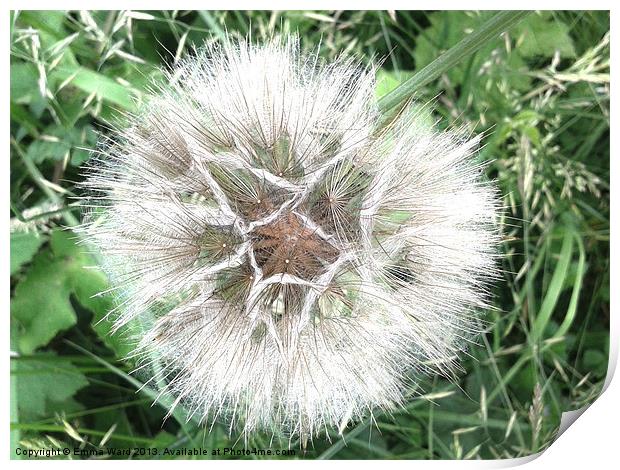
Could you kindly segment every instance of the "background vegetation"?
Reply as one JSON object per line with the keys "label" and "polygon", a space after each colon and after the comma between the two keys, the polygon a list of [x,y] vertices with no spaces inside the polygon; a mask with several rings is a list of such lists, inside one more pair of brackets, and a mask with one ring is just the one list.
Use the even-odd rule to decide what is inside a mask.
{"label": "background vegetation", "polygon": [[[609,312],[609,13],[579,12],[534,13],[417,92],[420,101],[435,99],[438,126],[462,125],[486,135],[481,157],[492,162],[488,173],[501,187],[506,201],[504,280],[496,286],[496,309],[487,313],[492,326],[464,363],[464,372],[456,383],[436,377],[427,377],[404,410],[350,426],[341,438],[334,434],[316,440],[296,458],[416,458],[425,459],[504,458],[528,455],[551,444],[563,411],[581,407],[597,398],[607,371]],[[23,12],[11,13],[11,377],[11,445],[29,449],[76,447],[86,451],[134,447],[203,448],[244,447],[218,423],[211,432],[177,413],[162,423],[166,408],[153,403],[153,392],[128,374],[133,365],[120,360],[128,350],[121,336],[107,336],[109,324],[98,322],[112,306],[108,298],[91,296],[107,287],[105,278],[96,270],[83,268],[94,263],[75,244],[70,227],[80,222],[74,199],[82,165],[101,131],[138,105],[149,82],[161,78],[160,65],[170,66],[204,41],[218,41],[225,32],[259,39],[280,31],[298,31],[306,48],[319,46],[323,57],[352,52],[365,60],[382,59],[377,94],[382,96],[477,28],[491,13],[461,12],[93,12]],[[257,435],[247,445],[251,448],[289,448],[289,441]]]}

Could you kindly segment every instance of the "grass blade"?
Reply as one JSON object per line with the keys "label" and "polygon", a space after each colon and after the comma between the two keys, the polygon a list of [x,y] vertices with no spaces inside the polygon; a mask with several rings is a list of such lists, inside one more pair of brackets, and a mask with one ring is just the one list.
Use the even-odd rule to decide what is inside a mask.
{"label": "grass blade", "polygon": [[56,70],[55,73],[59,80],[69,80],[72,85],[86,93],[94,93],[109,102],[125,110],[131,111],[135,111],[136,105],[133,99],[134,95],[134,90],[128,88],[116,82],[107,76],[95,71],[81,67],[61,67]]}
{"label": "grass blade", "polygon": [[560,337],[565,335],[572,324],[575,318],[578,302],[583,280],[585,276],[586,269],[584,244],[579,235],[575,234],[575,237],[579,253],[579,257],[573,290],[565,318],[555,334],[554,337]]}
{"label": "grass blade", "polygon": [[[74,348],[101,364],[107,369],[125,380],[157,403],[166,411],[170,408],[172,401],[168,397],[160,395],[160,393],[150,387],[146,386],[141,382],[135,378],[89,351],[70,341],[66,340],[65,342]],[[186,424],[192,420],[192,416],[180,405],[177,405],[172,414],[179,424],[185,429]]]}
{"label": "grass blade", "polygon": [[545,329],[555,308],[566,278],[572,257],[574,238],[572,231],[567,231],[563,240],[559,258],[546,294],[533,326],[530,338],[533,343],[542,338]]}

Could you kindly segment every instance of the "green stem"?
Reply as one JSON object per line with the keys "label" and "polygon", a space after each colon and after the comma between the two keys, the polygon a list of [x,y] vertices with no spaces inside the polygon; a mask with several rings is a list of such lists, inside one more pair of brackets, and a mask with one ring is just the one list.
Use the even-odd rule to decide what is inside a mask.
{"label": "green stem", "polygon": [[[131,384],[138,390],[139,390],[161,406],[165,411],[170,410],[173,400],[165,395],[161,397],[157,390],[145,385],[132,376],[126,373],[117,367],[100,358],[91,352],[68,340],[64,340],[68,345],[88,356]],[[197,418],[191,414],[179,403],[174,409],[172,415],[177,421],[189,439],[193,441],[188,423],[195,422]]]}
{"label": "green stem", "polygon": [[[26,423],[10,422],[10,430],[19,430],[30,431],[66,433],[67,429],[66,426],[58,425],[31,423]],[[153,445],[153,439],[149,438],[134,436],[129,436],[115,433],[113,436],[114,439],[143,444],[146,445]],[[105,436],[106,432],[93,429],[79,428],[78,430],[81,434],[101,437]]]}
{"label": "green stem", "polygon": [[[11,143],[19,156],[22,160],[34,182],[35,182],[47,197],[53,202],[60,205],[64,202],[62,200],[46,183],[47,181],[37,167],[26,154],[18,143],[12,137]],[[68,226],[75,226],[80,225],[76,217],[69,212],[62,215]]]}
{"label": "green stem", "polygon": [[431,82],[453,67],[463,59],[476,51],[503,32],[507,30],[528,15],[529,11],[501,11],[488,20],[477,30],[467,36],[454,46],[440,56],[394,90],[382,97],[379,101],[379,106],[382,111],[386,112],[403,105],[417,90]]}

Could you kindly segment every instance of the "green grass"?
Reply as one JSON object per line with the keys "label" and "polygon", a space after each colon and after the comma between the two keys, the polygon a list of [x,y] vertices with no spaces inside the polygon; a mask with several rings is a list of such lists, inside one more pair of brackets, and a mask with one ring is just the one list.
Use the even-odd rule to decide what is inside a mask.
{"label": "green grass", "polygon": [[[505,200],[503,277],[494,291],[495,308],[485,313],[490,328],[464,359],[464,371],[455,381],[425,377],[404,409],[349,425],[342,438],[333,433],[314,440],[306,451],[289,458],[388,458],[443,459],[520,457],[539,451],[551,444],[563,411],[582,407],[596,399],[606,375],[609,332],[609,13],[584,11],[532,13],[500,37],[475,33],[495,23],[490,12],[193,12],[23,12],[11,13],[11,344],[11,447],[30,449],[77,447],[86,452],[70,458],[102,458],[87,455],[107,448],[154,447],[170,449],[244,447],[220,422],[210,432],[179,411],[164,421],[166,400],[151,407],[156,390],[141,386],[143,377],[129,375],[131,364],[121,360],[129,351],[122,334],[109,336],[109,324],[100,321],[113,305],[107,297],[91,297],[108,285],[102,274],[82,267],[94,263],[75,246],[71,232],[60,229],[78,224],[80,215],[73,202],[81,168],[101,131],[123,122],[123,113],[137,108],[150,82],[162,78],[160,66],[170,66],[205,41],[217,41],[226,33],[260,39],[279,32],[299,32],[304,49],[320,46],[320,55],[331,59],[344,50],[366,61],[382,60],[377,91],[385,108],[395,107],[413,92],[421,103],[433,99],[439,127],[460,126],[485,136],[479,159],[490,162],[487,175],[497,181]],[[290,442],[256,434],[246,447],[286,449]],[[160,456],[134,455],[141,460]]]}

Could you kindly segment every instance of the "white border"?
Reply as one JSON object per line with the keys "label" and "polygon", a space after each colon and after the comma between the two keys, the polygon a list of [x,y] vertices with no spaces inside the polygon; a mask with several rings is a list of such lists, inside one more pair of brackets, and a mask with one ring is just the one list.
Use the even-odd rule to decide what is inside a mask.
{"label": "white border", "polygon": [[[528,468],[548,470],[549,466],[571,468],[610,468],[610,463],[618,461],[618,434],[614,431],[620,415],[620,380],[612,381],[617,362],[620,324],[612,306],[609,370],[606,382],[608,388],[558,440],[542,456],[509,461],[381,461],[380,465],[389,465],[422,468],[504,468],[528,463]],[[243,1],[235,0],[217,1],[181,1],[183,9],[289,9],[377,9],[378,5],[391,9],[495,9],[500,6],[504,9],[589,9],[611,10],[612,48],[612,65],[618,60],[618,44],[613,44],[618,23],[610,1],[591,0],[587,3],[572,1],[527,1],[503,3],[484,1],[459,2],[455,1],[401,1],[379,2],[375,0],[341,1],[298,1],[293,4],[289,1]],[[8,92],[10,79],[9,58],[8,9],[119,9],[150,10],[169,9],[178,4],[154,0],[146,2],[109,0],[105,2],[83,1],[39,1],[25,2],[9,1],[5,15],[0,23],[0,31],[5,40],[5,67],[1,77],[4,94]],[[5,329],[3,338],[5,359],[2,363],[4,383],[2,390],[2,445],[4,458],[9,458],[9,379],[9,328],[9,294],[1,299]],[[9,211],[9,144],[6,140],[2,148],[5,167],[2,201],[6,215]],[[4,218],[5,227],[1,234],[4,248],[2,252],[3,273],[6,287],[9,279],[9,240],[8,219]],[[363,465],[362,461],[295,461],[299,466],[314,465],[337,468]],[[245,465],[247,461],[216,460],[211,462],[197,461],[183,461],[180,465],[230,467]],[[167,461],[113,461],[120,468],[137,467],[168,467],[171,463]],[[252,461],[253,467],[271,469],[275,466],[290,466],[293,461]],[[618,257],[612,247],[611,252],[611,286],[618,285]],[[74,464],[67,461],[46,461],[40,465],[63,469]],[[611,157],[611,182],[617,177],[620,156]],[[6,107],[1,117],[7,140],[11,123]],[[38,461],[11,461],[9,465],[24,466],[39,465]],[[611,234],[618,234],[618,218],[611,215]],[[618,133],[611,132],[611,150],[617,149]],[[618,193],[611,190],[611,207],[618,207]],[[612,108],[616,108],[616,93],[611,91]],[[617,296],[611,288],[611,305],[614,306]],[[104,465],[110,461],[88,462],[93,465]],[[363,461],[373,465],[377,462]],[[4,103],[9,102],[5,94]],[[614,81],[612,73],[612,89]]]}

